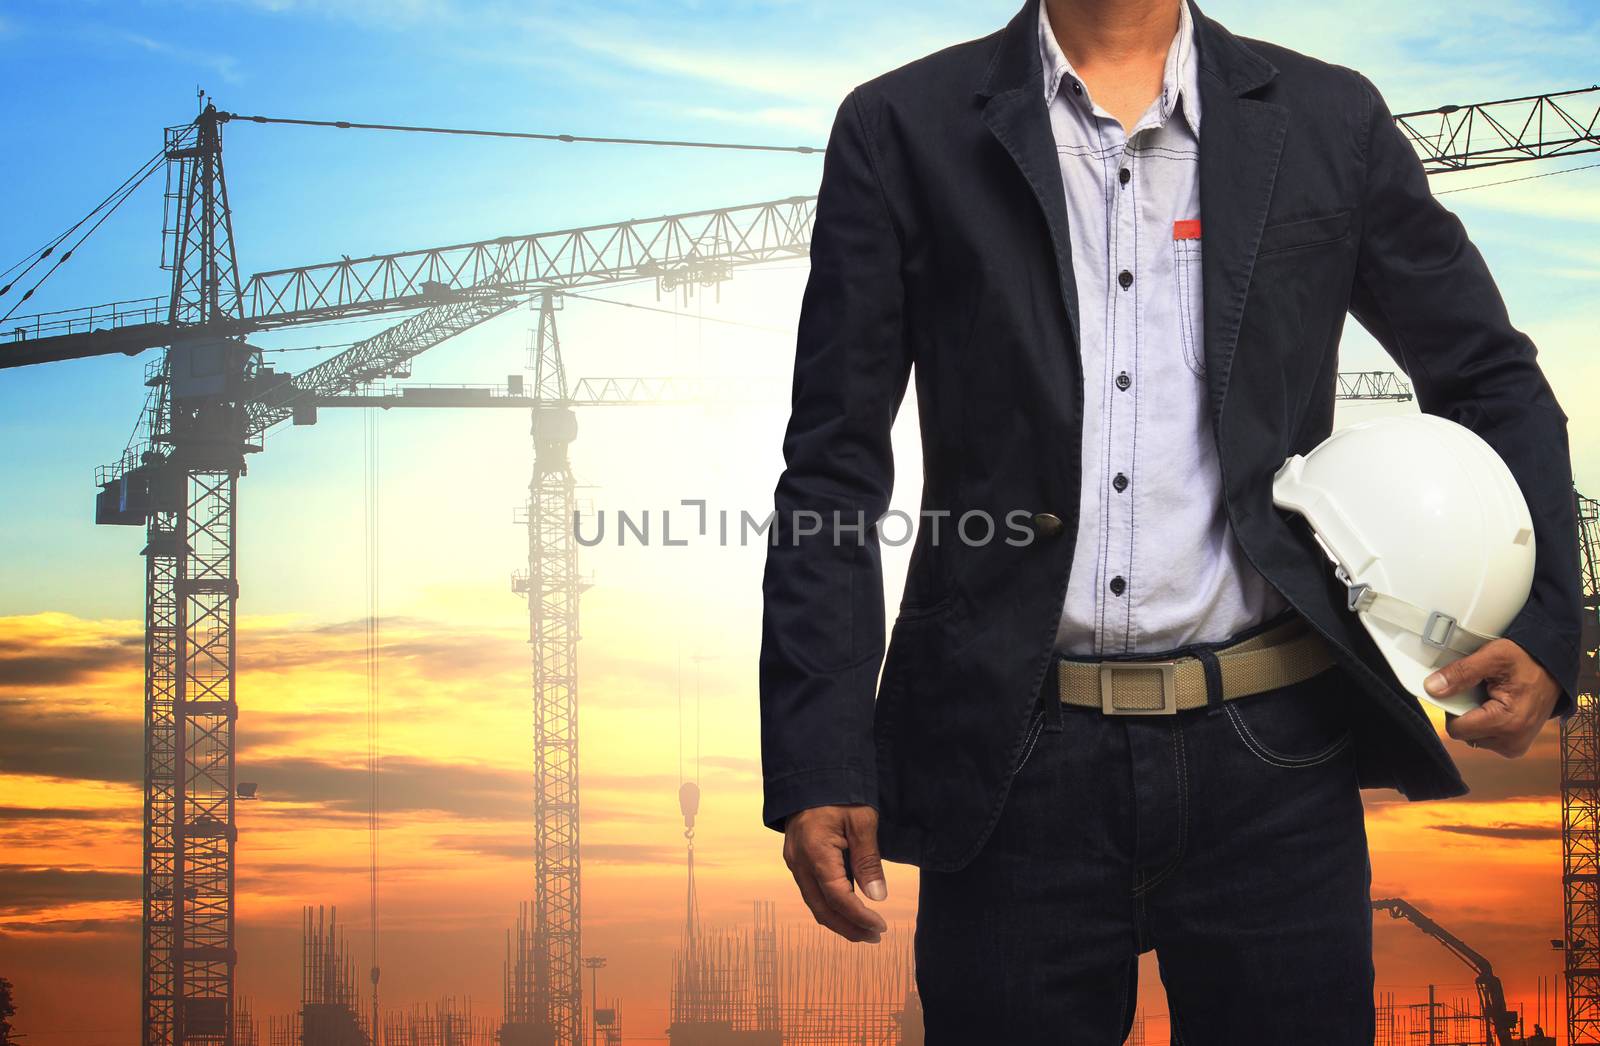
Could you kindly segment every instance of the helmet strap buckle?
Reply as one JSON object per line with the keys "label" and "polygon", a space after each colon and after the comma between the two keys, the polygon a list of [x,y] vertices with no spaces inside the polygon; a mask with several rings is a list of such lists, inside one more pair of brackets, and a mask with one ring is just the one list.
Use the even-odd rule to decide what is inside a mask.
{"label": "helmet strap buckle", "polygon": [[[1456,619],[1452,616],[1438,611],[1431,611],[1428,616],[1420,633],[1420,638],[1425,645],[1439,649],[1451,649],[1450,642],[1457,627]],[[1442,623],[1442,632],[1438,629]]]}

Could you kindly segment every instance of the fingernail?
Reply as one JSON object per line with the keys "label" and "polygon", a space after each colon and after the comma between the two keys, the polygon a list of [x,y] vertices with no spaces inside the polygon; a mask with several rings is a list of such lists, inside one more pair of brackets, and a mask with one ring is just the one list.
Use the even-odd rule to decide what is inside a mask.
{"label": "fingernail", "polygon": [[1440,672],[1434,672],[1427,677],[1424,681],[1424,688],[1431,694],[1438,694],[1446,688],[1446,680],[1444,675]]}
{"label": "fingernail", "polygon": [[872,880],[863,884],[864,891],[870,900],[879,901],[886,900],[887,894],[886,883],[882,880]]}

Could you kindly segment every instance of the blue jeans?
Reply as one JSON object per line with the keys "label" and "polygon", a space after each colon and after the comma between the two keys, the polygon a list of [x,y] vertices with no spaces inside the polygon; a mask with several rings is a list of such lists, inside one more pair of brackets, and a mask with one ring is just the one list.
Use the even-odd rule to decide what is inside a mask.
{"label": "blue jeans", "polygon": [[1174,1042],[1189,1046],[1370,1046],[1374,1037],[1370,875],[1361,800],[1350,749],[1349,704],[1358,698],[1344,670],[1334,667],[1295,685],[1170,716],[1109,716],[1044,697],[996,828],[974,861],[956,872],[922,872],[915,942],[916,968],[929,1046],[1005,1043],[1010,1046],[1116,1046],[1124,1041],[1134,1016],[1139,954],[1155,949],[1171,1015]]}

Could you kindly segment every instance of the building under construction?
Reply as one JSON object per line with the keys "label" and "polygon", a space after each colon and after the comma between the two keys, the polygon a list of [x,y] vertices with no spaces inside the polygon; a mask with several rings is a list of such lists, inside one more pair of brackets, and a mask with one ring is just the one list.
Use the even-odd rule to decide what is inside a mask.
{"label": "building under construction", "polygon": [[1461,992],[1446,997],[1436,985],[1428,984],[1428,1000],[1405,1004],[1397,1003],[1392,992],[1382,993],[1376,1001],[1376,1025],[1375,1046],[1496,1046],[1502,1042],[1520,1046],[1556,1046],[1556,1041],[1537,1024],[1524,1035],[1500,1037],[1486,1020],[1476,1002]]}
{"label": "building under construction", "polygon": [[432,1006],[414,1006],[408,1011],[387,1014],[383,1026],[383,1046],[496,1046],[496,1031],[488,1018],[474,1016],[469,1000],[447,999]]}
{"label": "building under construction", "polygon": [[[547,992],[548,977],[543,974],[541,964],[546,953],[540,946],[539,918],[541,910],[536,901],[520,904],[515,926],[507,932],[503,977],[503,1020],[495,1034],[499,1046],[552,1046],[556,1041],[546,1020],[540,1018],[547,1010],[542,998]],[[615,1001],[603,1007],[596,1001],[588,1019],[592,1020],[590,1046],[616,1046],[622,1042],[621,1004]],[[583,960],[582,966],[598,969],[605,960],[589,957]]]}
{"label": "building under construction", "polygon": [[[473,1015],[470,1000],[447,997],[432,1005],[419,1005],[385,1014],[380,1024],[372,1012],[362,1009],[357,966],[337,921],[337,910],[307,907],[302,912],[301,1006],[297,1012],[268,1020],[265,1046],[493,1046],[517,1042],[500,1034],[488,1018]],[[257,1046],[260,1040],[256,1024],[247,1007],[240,1007],[235,1014],[235,1041],[242,1046]],[[375,1024],[381,1033],[375,1039],[373,1033]]]}
{"label": "building under construction", "polygon": [[[301,1005],[297,1012],[268,1019],[266,1046],[373,1046],[370,1017],[360,1009],[355,963],[349,954],[343,933],[337,923],[337,908],[305,907],[302,912],[301,975]],[[250,1033],[254,1039],[256,1033],[252,1023]]]}
{"label": "building under construction", "polygon": [[674,957],[668,1040],[676,1046],[920,1046],[922,1040],[921,1008],[915,993],[910,933],[890,929],[875,948],[860,948],[817,927],[793,928],[779,936],[770,902],[756,902],[754,925],[748,929],[697,929],[685,937]]}

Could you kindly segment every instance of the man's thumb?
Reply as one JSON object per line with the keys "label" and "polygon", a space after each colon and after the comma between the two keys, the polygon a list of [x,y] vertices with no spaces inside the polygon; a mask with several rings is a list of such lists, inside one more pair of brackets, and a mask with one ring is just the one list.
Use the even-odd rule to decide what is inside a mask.
{"label": "man's thumb", "polygon": [[1450,662],[1428,676],[1424,681],[1424,690],[1436,697],[1445,697],[1475,686],[1485,678],[1488,672],[1488,658],[1477,652]]}
{"label": "man's thumb", "polygon": [[887,896],[887,888],[877,843],[875,822],[853,816],[847,823],[847,837],[854,877],[867,897],[874,901],[884,901]]}

